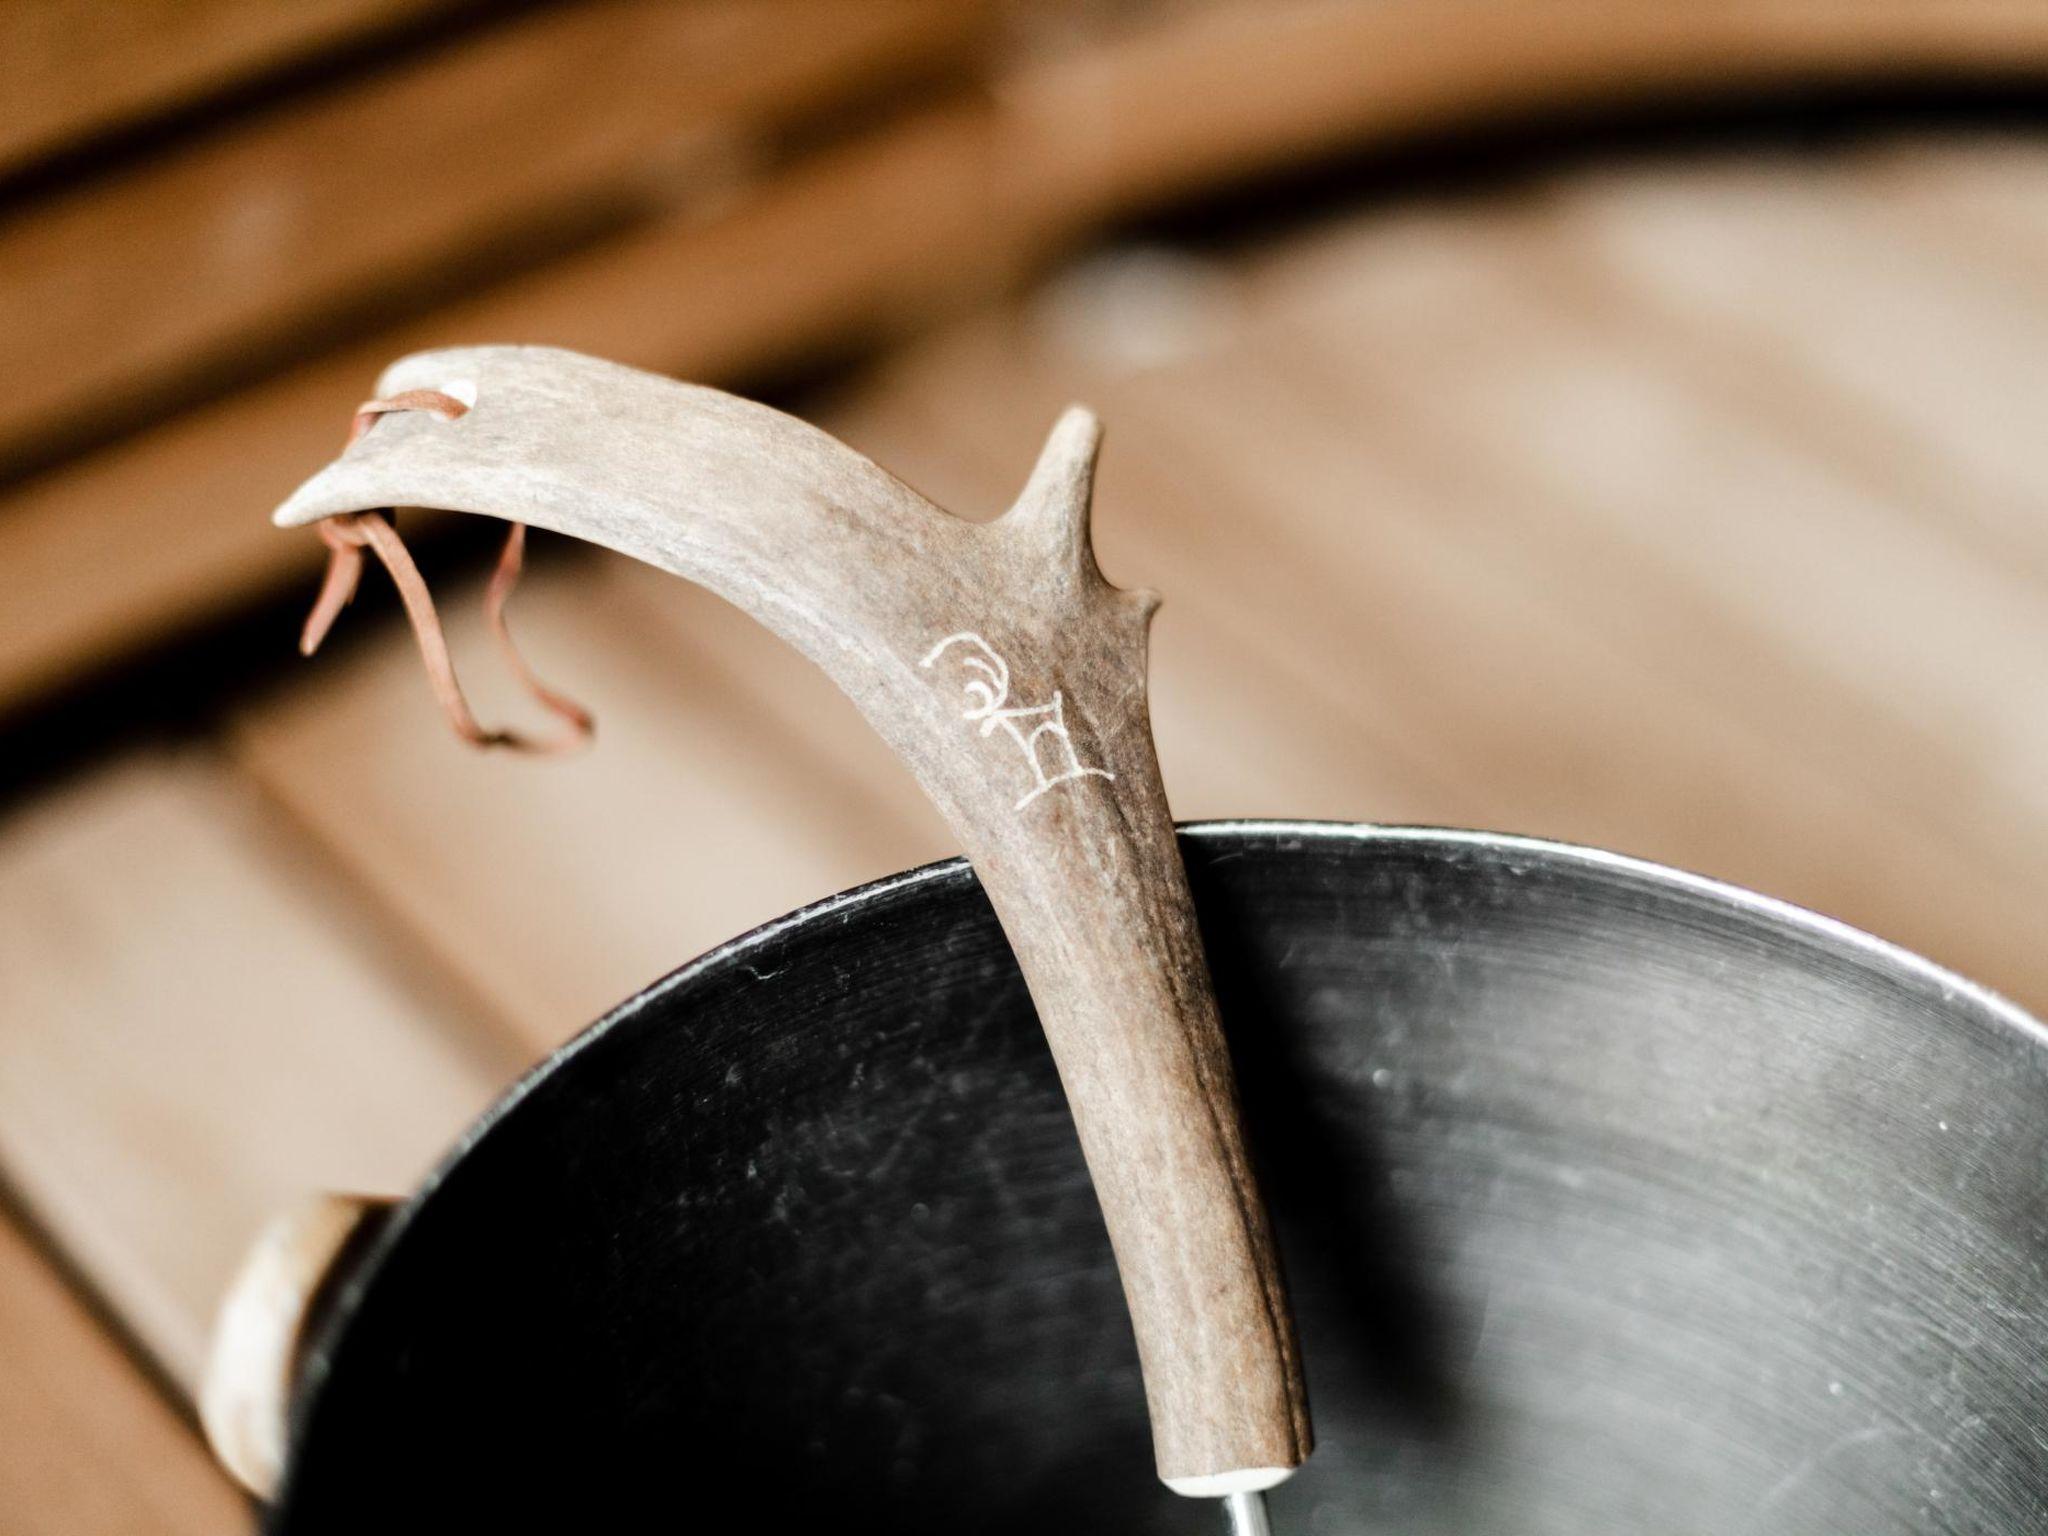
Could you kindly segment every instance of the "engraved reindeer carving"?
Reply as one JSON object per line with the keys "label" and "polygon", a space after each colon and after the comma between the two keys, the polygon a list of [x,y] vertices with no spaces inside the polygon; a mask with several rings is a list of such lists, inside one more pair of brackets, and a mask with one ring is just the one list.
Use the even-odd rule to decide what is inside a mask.
{"label": "engraved reindeer carving", "polygon": [[[921,667],[929,668],[955,644],[973,648],[963,659],[963,665],[982,674],[964,684],[969,696],[978,700],[960,718],[981,723],[980,735],[986,737],[1000,726],[1023,752],[1037,785],[1018,800],[1014,808],[1020,811],[1056,785],[1091,775],[1113,781],[1113,772],[1081,764],[1064,721],[1063,695],[1055,689],[1049,704],[1034,706],[1008,705],[1009,671],[1007,663],[978,633],[960,632],[942,639],[922,658]],[[1051,738],[1056,771],[1048,774],[1038,743],[1041,737]],[[1063,754],[1065,766],[1057,766]],[[1022,722],[1032,722],[1028,731]]]}

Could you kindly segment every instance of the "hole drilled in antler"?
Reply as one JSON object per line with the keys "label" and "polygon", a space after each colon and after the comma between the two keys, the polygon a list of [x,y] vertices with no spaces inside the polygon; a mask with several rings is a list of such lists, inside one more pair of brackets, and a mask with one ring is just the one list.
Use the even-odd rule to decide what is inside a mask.
{"label": "hole drilled in antler", "polygon": [[[485,619],[512,672],[536,702],[565,722],[569,730],[557,737],[539,739],[511,729],[488,730],[479,724],[461,688],[441,622],[425,580],[388,516],[382,510],[330,516],[317,525],[331,555],[322,587],[301,633],[301,653],[310,656],[316,651],[359,586],[365,548],[376,554],[391,576],[412,627],[435,697],[460,738],[480,748],[501,747],[535,755],[554,755],[584,746],[594,734],[594,719],[585,708],[542,682],[516,647],[503,612],[524,565],[525,525],[512,523],[485,596]],[[385,414],[411,410],[429,411],[447,421],[461,418],[475,401],[475,387],[471,381],[456,381],[443,390],[415,390],[367,402],[356,412],[348,441],[355,442]]]}

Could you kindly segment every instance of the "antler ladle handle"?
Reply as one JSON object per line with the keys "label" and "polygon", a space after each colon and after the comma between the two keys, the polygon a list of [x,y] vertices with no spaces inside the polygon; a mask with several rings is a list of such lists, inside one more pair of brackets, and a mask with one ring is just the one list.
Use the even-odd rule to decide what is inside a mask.
{"label": "antler ladle handle", "polygon": [[1156,597],[1111,587],[1093,561],[1088,510],[1100,427],[1085,409],[1061,417],[1016,505],[985,525],[959,520],[826,434],[761,405],[556,349],[485,347],[429,352],[397,362],[377,385],[382,396],[433,390],[470,404],[454,420],[421,413],[385,415],[283,505],[276,520],[286,526],[399,505],[499,516],[592,541],[697,582],[740,606],[822,667],[910,767],[962,842],[1014,948],[1059,1068],[1118,1261],[1140,1351],[1160,1476],[1179,1493],[1222,1496],[1271,1486],[1304,1460],[1312,1444],[1294,1333],[1265,1213],[1245,1155],[1233,1078],[1149,729],[1145,640]]}

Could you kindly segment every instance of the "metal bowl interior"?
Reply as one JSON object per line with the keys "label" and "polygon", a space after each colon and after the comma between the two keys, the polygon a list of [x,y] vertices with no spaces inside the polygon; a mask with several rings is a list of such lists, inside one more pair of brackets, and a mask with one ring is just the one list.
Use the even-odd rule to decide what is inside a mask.
{"label": "metal bowl interior", "polygon": [[[2016,1533],[2048,1526],[2048,1032],[1994,995],[1851,929],[1738,890],[1620,857],[1529,840],[1458,832],[1243,823],[1186,828],[1183,841],[1300,1320],[1321,1448],[1272,1499],[1277,1528],[1300,1533]],[[1154,1482],[1136,1363],[1106,1242],[1048,1058],[1008,949],[969,870],[953,862],[850,893],[758,931],[677,972],[596,1025],[508,1094],[385,1234],[312,1344],[275,1532],[710,1527],[907,1533],[1214,1530],[1216,1515]]]}

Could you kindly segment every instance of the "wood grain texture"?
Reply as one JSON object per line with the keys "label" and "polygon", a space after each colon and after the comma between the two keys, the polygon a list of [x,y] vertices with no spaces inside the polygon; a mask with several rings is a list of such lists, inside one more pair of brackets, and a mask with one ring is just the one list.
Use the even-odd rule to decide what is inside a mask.
{"label": "wood grain texture", "polygon": [[[1779,434],[1805,397],[1756,396],[1741,410],[1676,347],[1637,352],[1626,296],[1608,293],[1577,314],[1536,276],[1544,265],[1510,213],[1358,231],[1356,243],[1312,257],[1293,298],[1272,297],[1273,353],[1372,428],[1343,446],[1407,462],[1440,511],[1465,506],[1467,562],[1512,558],[1524,568],[1517,582],[1639,674],[1635,702],[1593,737],[1613,767],[1635,774],[1637,795],[1562,792],[1550,811],[1526,801],[1516,822],[1696,866],[1836,912],[2026,995],[2040,989],[2029,941],[2001,917],[2038,893],[2048,842],[2029,807],[2042,759],[2012,701],[2025,695],[2048,618],[2026,581],[1986,560],[1919,508],[1874,497],[1814,446]],[[1693,793],[1687,823],[1669,819],[1691,752],[1652,770],[1685,712],[1719,724],[1732,757]],[[1632,803],[1667,822],[1631,828],[1617,819]],[[1563,681],[1530,690],[1547,705],[1571,696]]]}
{"label": "wood grain texture", "polygon": [[135,760],[12,812],[0,837],[0,966],[10,1002],[0,1026],[0,1154],[14,1188],[176,1382],[195,1384],[217,1304],[245,1247],[271,1212],[313,1188],[405,1191],[517,1065],[464,1027],[430,989],[415,988],[374,944],[354,941],[347,907],[321,896],[319,876],[270,845],[248,805],[199,761]]}
{"label": "wood grain texture", "polygon": [[692,201],[731,179],[731,158],[757,153],[760,137],[888,85],[967,66],[982,35],[975,7],[916,0],[852,7],[810,0],[677,6],[646,0],[604,0],[527,14],[468,42],[301,99],[15,212],[0,235],[0,463],[48,454],[75,430],[106,435],[134,413],[301,350],[349,306],[390,304],[393,292],[497,275],[521,253]]}
{"label": "wood grain texture", "polygon": [[[2027,386],[1990,343],[1993,331],[2025,335],[2032,308],[1993,288],[1926,270],[1922,289],[1971,290],[1976,300],[1940,316],[1905,293],[1867,295],[1891,336],[1893,366],[1916,379],[1870,436],[1830,433],[1809,402],[1834,397],[1852,418],[1859,407],[1847,388],[1758,390],[1771,375],[1748,369],[1746,350],[1711,313],[1668,314],[1634,274],[1619,275],[1580,248],[1562,254],[1578,271],[1579,296],[1557,303],[1548,284],[1508,284],[1501,325],[1525,327],[1538,370],[1576,377],[1583,426],[1631,446],[1603,451],[1600,470],[1572,476],[1588,507],[1662,547],[1786,672],[1800,671],[1838,706],[1824,718],[1847,770],[1858,753],[1914,791],[1912,797],[1987,861],[2038,876],[2041,852],[2012,846],[2014,820],[2048,832],[2048,797],[2038,765],[2048,760],[2048,730],[2012,702],[2048,671],[2048,619],[2043,574],[2017,557],[2022,489],[2000,473],[1989,450],[1950,438],[1965,415],[1980,438],[2003,437],[2002,461],[2017,469]],[[1915,254],[1870,225],[1847,224],[1835,249],[1858,254],[1824,262],[1853,288],[1853,268],[1869,253],[1910,266]],[[1796,367],[1808,333],[1787,320],[1775,350]],[[1897,472],[1909,458],[1959,466],[1944,477]],[[1563,401],[1535,431],[1555,446],[1565,433]],[[1643,495],[1650,464],[1660,459],[1669,486],[1654,503]],[[1545,269],[1541,261],[1521,264],[1522,281]],[[1861,734],[1843,728],[1853,712],[1867,723]]]}
{"label": "wood grain texture", "polygon": [[249,1511],[197,1439],[12,1225],[0,1221],[0,1524],[13,1536],[73,1536],[86,1530],[104,1536],[218,1536],[248,1527]]}
{"label": "wood grain texture", "polygon": [[1013,135],[1029,147],[1014,160],[1029,226],[1049,236],[1364,143],[1383,142],[1526,112],[1756,88],[1774,83],[1937,73],[2011,73],[2048,67],[2048,12],[2019,0],[1738,0],[1693,6],[1592,0],[1310,0],[1277,6],[1222,5],[1192,10],[1182,20],[1092,48],[1006,83]]}
{"label": "wood grain texture", "polygon": [[80,5],[62,0],[13,0],[0,10],[0,125],[0,171],[131,119],[172,107],[255,74],[411,20],[456,9],[452,0],[306,0],[283,6],[264,0],[142,0],[138,3]]}
{"label": "wood grain texture", "polygon": [[[954,102],[778,178],[717,219],[678,216],[410,326],[401,326],[0,495],[0,600],[22,619],[0,634],[0,709],[292,574],[295,564],[224,509],[281,492],[292,466],[318,453],[348,387],[393,354],[487,336],[563,345],[694,378],[722,381],[929,319],[965,294],[997,290],[1102,222],[1314,155],[1530,108],[1605,100],[1676,86],[1701,93],[1787,79],[1866,78],[1907,70],[2010,73],[2048,61],[2048,13],[2024,0],[1754,0],[1703,7],[1482,0],[1297,0],[1279,7],[1192,7],[1097,50],[1032,57],[972,101]],[[144,504],[173,508],[188,535],[141,558]],[[429,230],[436,214],[402,221]]]}
{"label": "wood grain texture", "polygon": [[1267,1219],[1243,1147],[1232,1075],[1149,731],[1144,638],[1156,597],[1112,587],[1096,569],[1088,527],[1099,425],[1078,407],[1061,417],[1020,497],[1002,518],[978,525],[952,517],[858,454],[794,418],[715,392],[547,348],[483,347],[422,353],[385,370],[377,395],[438,388],[475,401],[459,420],[387,415],[278,510],[287,528],[397,504],[512,517],[634,556],[727,597],[821,667],[910,768],[963,844],[1016,952],[1067,1092],[1131,1307],[1162,1480],[1182,1492],[1213,1494],[1277,1483],[1307,1456],[1311,1444],[1298,1356]]}
{"label": "wood grain texture", "polygon": [[1753,397],[1766,391],[1805,409],[1779,426],[1827,449],[1876,493],[1940,515],[1995,562],[2020,564],[2048,580],[2048,519],[2039,514],[2048,477],[2028,434],[2048,399],[2037,360],[2048,322],[2025,288],[1917,232],[1849,165],[1780,162],[1722,167],[1653,188],[1640,175],[1595,178],[1570,191],[1561,209],[1585,283],[1627,300],[1643,323],[1659,324],[1672,353],[1722,361],[1724,373],[1748,373]]}

